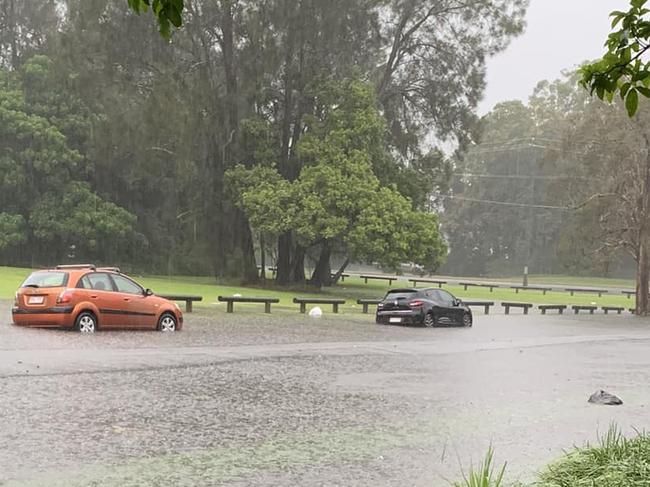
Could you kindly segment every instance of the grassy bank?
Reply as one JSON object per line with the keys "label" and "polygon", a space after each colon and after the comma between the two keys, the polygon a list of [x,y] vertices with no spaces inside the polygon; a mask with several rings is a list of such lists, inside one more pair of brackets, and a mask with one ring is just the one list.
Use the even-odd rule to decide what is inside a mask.
{"label": "grassy bank", "polygon": [[[240,294],[244,296],[267,296],[280,298],[278,309],[295,309],[296,305],[290,301],[296,296],[333,297],[345,299],[349,302],[342,308],[342,312],[356,312],[360,307],[354,303],[359,298],[381,298],[390,288],[387,283],[379,281],[366,284],[359,277],[350,277],[338,285],[319,292],[305,288],[288,289],[277,287],[271,280],[262,286],[240,286],[216,283],[213,278],[205,277],[175,276],[171,277],[153,276],[133,276],[137,281],[159,293],[171,293],[201,295],[205,300],[197,306],[202,307],[225,307],[215,303],[218,295]],[[496,289],[492,292],[483,288],[470,288],[466,291],[460,286],[449,285],[444,288],[464,300],[510,301],[527,302],[538,304],[595,304],[599,306],[613,306],[634,307],[634,300],[620,294],[612,294],[599,297],[595,294],[581,294],[573,296],[563,291],[552,291],[544,295],[539,291],[522,291],[518,293],[508,288]],[[0,298],[11,299],[20,284],[29,274],[31,269],[6,267],[0,267]],[[392,288],[411,286],[404,277],[393,284]],[[239,309],[260,310],[260,305],[238,305]],[[595,282],[584,282],[580,284],[573,280],[572,285],[595,285]],[[555,284],[566,284],[563,282],[551,282]],[[608,285],[599,281],[599,286]]]}
{"label": "grassy bank", "polygon": [[606,436],[602,437],[597,445],[574,449],[558,461],[547,466],[538,476],[538,480],[530,484],[505,484],[502,479],[505,466],[499,467],[494,464],[492,449],[488,453],[484,461],[477,469],[471,471],[459,482],[454,483],[453,487],[619,487],[650,487],[650,434],[641,432],[631,438],[624,437],[617,428],[612,427]]}

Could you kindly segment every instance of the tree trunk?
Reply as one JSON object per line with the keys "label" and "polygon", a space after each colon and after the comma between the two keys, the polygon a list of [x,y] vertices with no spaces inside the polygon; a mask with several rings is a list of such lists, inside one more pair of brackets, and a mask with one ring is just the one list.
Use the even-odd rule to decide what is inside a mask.
{"label": "tree trunk", "polygon": [[344,262],[337,272],[333,275],[331,281],[332,281],[332,285],[337,284],[342,275],[349,264],[350,260],[348,256]]}
{"label": "tree trunk", "polygon": [[261,280],[266,280],[266,271],[265,248],[265,239],[263,234],[261,232],[260,237],[260,267],[261,267],[259,276]]}
{"label": "tree trunk", "polygon": [[293,257],[291,263],[291,282],[296,283],[305,283],[305,277],[304,263],[306,250],[300,245],[296,244],[293,250]]}
{"label": "tree trunk", "polygon": [[18,57],[18,49],[17,28],[17,24],[15,8],[15,0],[9,0],[9,31],[11,47],[11,66],[14,71],[19,68],[18,67],[19,62]]}
{"label": "tree trunk", "polygon": [[288,284],[291,280],[291,275],[292,239],[291,232],[285,232],[278,237],[278,253],[276,277],[276,281],[281,284]]}
{"label": "tree trunk", "polygon": [[[639,233],[637,270],[636,283],[636,315],[645,317],[648,313],[648,302],[650,269],[649,265],[650,251],[650,149],[646,157],[645,177],[643,187],[641,215],[641,227]],[[648,137],[646,137],[646,148],[650,148]]]}
{"label": "tree trunk", "polygon": [[325,242],[322,246],[319,257],[311,278],[311,282],[319,287],[324,286],[331,286],[332,282],[330,261],[331,255],[331,247],[329,243]]}

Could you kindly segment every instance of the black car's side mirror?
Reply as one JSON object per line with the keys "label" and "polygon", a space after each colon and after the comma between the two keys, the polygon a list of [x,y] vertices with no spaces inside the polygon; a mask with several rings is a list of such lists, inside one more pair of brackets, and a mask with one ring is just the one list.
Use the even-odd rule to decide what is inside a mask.
{"label": "black car's side mirror", "polygon": [[150,296],[154,294],[152,290],[148,288],[144,291],[144,295],[146,296]]}
{"label": "black car's side mirror", "polygon": [[455,306],[459,306],[461,304],[461,300],[456,298],[455,298],[453,302],[454,307]]}

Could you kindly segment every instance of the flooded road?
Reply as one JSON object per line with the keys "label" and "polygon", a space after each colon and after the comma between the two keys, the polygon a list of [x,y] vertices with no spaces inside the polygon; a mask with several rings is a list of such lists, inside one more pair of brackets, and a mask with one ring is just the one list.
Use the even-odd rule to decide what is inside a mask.
{"label": "flooded road", "polygon": [[[210,486],[214,485],[255,486],[297,485],[306,486],[442,486],[459,476],[460,467],[478,461],[492,443],[499,461],[508,461],[510,478],[529,478],[532,472],[573,445],[592,440],[614,420],[625,430],[646,427],[650,420],[650,323],[627,316],[478,316],[473,329],[446,328],[433,330],[374,325],[370,316],[351,315],[312,320],[302,315],[219,314],[204,310],[186,316],[186,330],[173,335],[138,332],[109,332],[88,336],[56,330],[27,330],[8,325],[10,302],[0,302],[0,485],[69,486]],[[625,405],[611,408],[587,404],[588,395],[601,388],[621,396]]]}

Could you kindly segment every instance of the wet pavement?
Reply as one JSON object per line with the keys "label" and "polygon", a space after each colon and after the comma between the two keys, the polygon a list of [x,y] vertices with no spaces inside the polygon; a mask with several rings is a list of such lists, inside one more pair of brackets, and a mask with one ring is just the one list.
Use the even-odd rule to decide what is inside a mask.
{"label": "wet pavement", "polygon": [[[508,461],[510,479],[527,479],[537,469],[575,444],[592,441],[614,421],[626,431],[647,427],[650,419],[650,322],[630,316],[477,316],[474,328],[425,329],[375,325],[369,315],[331,316],[316,320],[298,314],[266,315],[246,312],[230,315],[204,309],[186,316],[186,330],[172,335],[149,332],[104,332],[89,336],[57,330],[29,330],[8,325],[10,302],[0,302],[0,485],[71,486],[279,486],[444,486],[459,477],[460,467],[479,461],[491,443],[499,461]],[[625,403],[617,408],[587,404],[588,395],[601,388],[620,396]]]}

